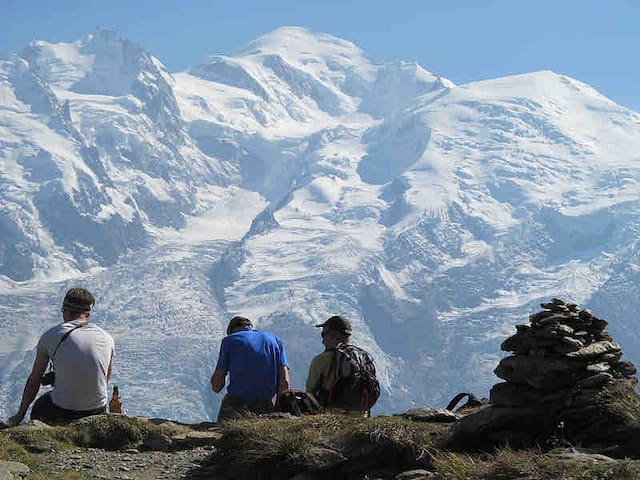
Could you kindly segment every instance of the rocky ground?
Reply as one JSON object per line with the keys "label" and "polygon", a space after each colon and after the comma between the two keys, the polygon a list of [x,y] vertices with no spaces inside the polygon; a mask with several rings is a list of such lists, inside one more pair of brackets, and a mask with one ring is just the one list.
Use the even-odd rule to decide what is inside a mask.
{"label": "rocky ground", "polygon": [[141,452],[136,449],[129,449],[123,452],[89,448],[78,448],[65,451],[54,451],[36,454],[35,458],[40,462],[62,472],[66,471],[79,472],[86,476],[96,480],[169,480],[191,478],[198,478],[189,473],[199,469],[202,461],[210,456],[215,447],[197,447],[192,449],[170,452],[163,452],[151,451]]}

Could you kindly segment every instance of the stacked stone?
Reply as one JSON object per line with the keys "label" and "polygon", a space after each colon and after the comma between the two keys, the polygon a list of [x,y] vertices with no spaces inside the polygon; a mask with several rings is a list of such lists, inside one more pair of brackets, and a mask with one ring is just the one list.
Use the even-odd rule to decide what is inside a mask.
{"label": "stacked stone", "polygon": [[530,325],[518,325],[516,334],[504,341],[501,347],[503,351],[512,352],[512,356],[503,358],[495,370],[496,375],[506,381],[492,387],[490,398],[492,404],[499,407],[540,407],[555,410],[587,407],[596,403],[597,397],[607,385],[617,381],[637,383],[635,366],[631,362],[621,361],[622,349],[605,329],[608,323],[604,320],[596,317],[587,309],[580,310],[577,305],[554,298],[548,303],[541,304],[543,311],[530,315]]}

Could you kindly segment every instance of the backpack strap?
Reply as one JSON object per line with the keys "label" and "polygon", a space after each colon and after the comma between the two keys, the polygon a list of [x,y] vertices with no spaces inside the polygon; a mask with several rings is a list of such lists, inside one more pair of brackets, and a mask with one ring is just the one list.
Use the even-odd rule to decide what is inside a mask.
{"label": "backpack strap", "polygon": [[330,366],[328,370],[329,373],[334,372],[334,380],[333,385],[331,385],[328,391],[328,395],[326,408],[331,409],[333,405],[333,397],[334,387],[338,379],[337,376],[337,364],[336,360],[339,353],[337,347],[332,349],[333,353],[332,360]]}
{"label": "backpack strap", "polygon": [[58,350],[61,345],[70,335],[74,331],[87,325],[87,322],[86,322],[76,326],[74,328],[68,331],[62,336],[54,350],[53,354],[51,357],[51,361],[52,363]]}
{"label": "backpack strap", "polygon": [[361,396],[361,409],[363,412],[367,412],[369,408],[368,406],[369,404],[369,392],[367,388],[363,388],[363,390]]}
{"label": "backpack strap", "polygon": [[483,403],[477,399],[472,393],[462,392],[454,396],[447,406],[446,409],[453,412],[456,406],[465,396],[468,397],[467,403],[463,406],[478,406]]}

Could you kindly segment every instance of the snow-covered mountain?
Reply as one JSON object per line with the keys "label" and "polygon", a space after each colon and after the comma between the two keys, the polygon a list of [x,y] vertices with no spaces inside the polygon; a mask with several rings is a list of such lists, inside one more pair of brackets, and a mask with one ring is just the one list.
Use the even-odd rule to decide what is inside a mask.
{"label": "snow-covered mountain", "polygon": [[374,413],[396,411],[412,405],[442,405],[458,390],[484,395],[496,380],[492,372],[500,357],[499,343],[543,301],[555,296],[574,301],[611,321],[610,329],[632,362],[640,359],[636,314],[640,309],[640,208],[640,115],[619,106],[581,82],[552,72],[539,72],[457,86],[413,63],[376,64],[349,41],[288,26],[257,39],[235,57],[213,56],[201,64],[173,74],[140,47],[110,31],[101,30],[71,44],[35,42],[17,54],[0,59],[0,329],[0,415],[10,414],[17,406],[39,333],[59,321],[59,303],[66,287],[79,284],[94,290],[99,302],[94,318],[117,339],[115,378],[129,413],[192,420],[215,417],[219,400],[207,385],[227,322],[233,314],[243,314],[286,340],[294,386],[302,388],[310,359],[323,348],[315,324],[336,313],[348,316],[355,326],[354,342],[374,352],[385,390]]}

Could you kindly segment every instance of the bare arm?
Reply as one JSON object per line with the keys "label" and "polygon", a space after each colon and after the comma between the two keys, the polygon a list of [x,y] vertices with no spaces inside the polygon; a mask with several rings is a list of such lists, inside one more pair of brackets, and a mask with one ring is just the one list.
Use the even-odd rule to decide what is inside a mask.
{"label": "bare arm", "polygon": [[226,378],[227,372],[223,370],[216,369],[211,377],[210,381],[212,388],[215,393],[219,393],[224,387],[226,382]]}
{"label": "bare arm", "polygon": [[21,403],[18,411],[13,417],[9,418],[8,423],[11,427],[17,425],[22,421],[27,410],[35,398],[40,388],[40,380],[46,369],[49,360],[47,352],[43,350],[38,350],[32,368],[31,372],[25,384],[23,391]]}
{"label": "bare arm", "polygon": [[112,375],[113,365],[113,358],[112,356],[107,370],[106,377],[107,383],[109,382]]}
{"label": "bare arm", "polygon": [[279,370],[279,385],[278,394],[284,391],[290,389],[290,379],[288,366],[280,365]]}

